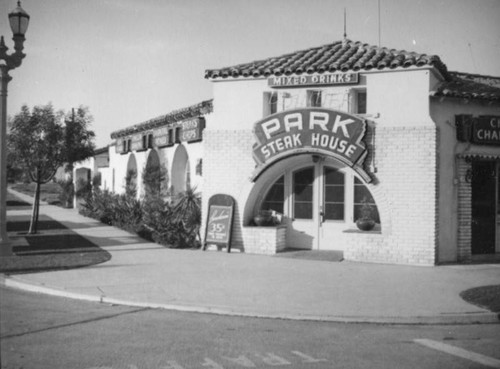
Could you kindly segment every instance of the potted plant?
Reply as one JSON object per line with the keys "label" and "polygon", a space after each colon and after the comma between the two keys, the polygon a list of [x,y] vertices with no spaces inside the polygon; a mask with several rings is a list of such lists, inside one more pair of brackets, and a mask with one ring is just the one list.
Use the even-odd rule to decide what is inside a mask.
{"label": "potted plant", "polygon": [[376,223],[374,217],[374,210],[372,205],[368,202],[366,198],[365,197],[362,201],[362,205],[360,210],[361,212],[361,217],[356,220],[356,224],[359,229],[363,231],[368,231],[373,229]]}
{"label": "potted plant", "polygon": [[272,211],[268,210],[260,210],[258,213],[253,219],[256,226],[268,226],[272,224]]}

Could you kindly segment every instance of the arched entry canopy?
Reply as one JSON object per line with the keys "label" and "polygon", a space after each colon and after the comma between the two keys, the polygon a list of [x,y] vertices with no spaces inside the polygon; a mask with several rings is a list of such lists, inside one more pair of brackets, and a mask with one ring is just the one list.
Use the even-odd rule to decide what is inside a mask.
{"label": "arched entry canopy", "polygon": [[251,178],[254,182],[268,167],[279,161],[290,156],[306,153],[334,158],[354,170],[367,184],[373,180],[362,167],[367,151],[365,145],[362,141],[366,131],[366,122],[357,116],[334,110],[322,108],[304,108],[285,111],[271,115],[262,120],[255,123],[253,132],[257,141],[253,147],[253,156],[257,166]]}

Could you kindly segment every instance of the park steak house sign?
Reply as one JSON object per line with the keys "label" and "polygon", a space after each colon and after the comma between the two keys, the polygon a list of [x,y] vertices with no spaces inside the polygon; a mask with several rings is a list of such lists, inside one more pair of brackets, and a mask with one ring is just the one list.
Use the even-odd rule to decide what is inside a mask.
{"label": "park steak house sign", "polygon": [[[268,165],[288,156],[303,153],[315,153],[333,157],[352,168],[356,166],[360,169],[363,160],[366,155],[366,149],[362,140],[367,126],[364,120],[356,116],[333,110],[321,108],[305,108],[303,109],[290,110],[274,114],[254,124],[254,132],[256,142],[253,147],[253,155],[257,165],[256,178]],[[363,178],[369,183],[370,179],[364,172]]]}

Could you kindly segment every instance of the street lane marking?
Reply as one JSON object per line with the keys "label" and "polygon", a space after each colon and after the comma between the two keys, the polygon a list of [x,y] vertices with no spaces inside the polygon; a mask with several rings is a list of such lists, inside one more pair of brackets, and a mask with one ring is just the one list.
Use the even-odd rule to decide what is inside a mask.
{"label": "street lane marking", "polygon": [[500,360],[483,355],[456,347],[437,341],[426,339],[415,339],[414,342],[427,347],[450,354],[451,355],[463,358],[483,365],[494,368],[500,368]]}
{"label": "street lane marking", "polygon": [[[262,361],[262,362],[266,367],[275,367],[295,365],[295,363],[273,353],[249,353],[249,356],[254,356]],[[235,367],[235,363],[239,367],[248,368],[254,368],[261,367],[261,363],[257,364],[248,357],[244,355],[240,355],[237,357],[232,357],[222,356],[218,358],[224,361],[228,361],[232,364],[231,368]],[[290,352],[302,360],[301,364],[311,364],[322,362],[327,362],[327,359],[318,359],[297,350]],[[228,368],[225,364],[221,364],[208,357],[204,357],[204,361],[200,363],[201,367],[212,369],[224,369]],[[166,360],[159,369],[187,369],[179,361],[173,360]],[[122,366],[115,367],[111,366],[96,366],[85,369],[113,369],[122,368]],[[138,369],[138,367],[134,364],[129,364],[127,369]],[[300,367],[304,369],[303,365]]]}
{"label": "street lane marking", "polygon": [[303,363],[312,363],[325,362],[328,360],[324,359],[316,359],[310,356],[299,351],[292,351],[292,353],[304,359]]}

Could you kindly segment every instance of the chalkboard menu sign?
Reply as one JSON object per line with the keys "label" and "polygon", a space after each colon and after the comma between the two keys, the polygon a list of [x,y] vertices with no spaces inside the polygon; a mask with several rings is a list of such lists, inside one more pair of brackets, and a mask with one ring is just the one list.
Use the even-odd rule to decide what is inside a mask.
{"label": "chalkboard menu sign", "polygon": [[234,199],[227,195],[219,194],[212,196],[209,200],[205,237],[205,241],[202,249],[205,250],[208,244],[212,244],[228,248],[226,252],[230,252],[231,246],[232,223],[234,211]]}

